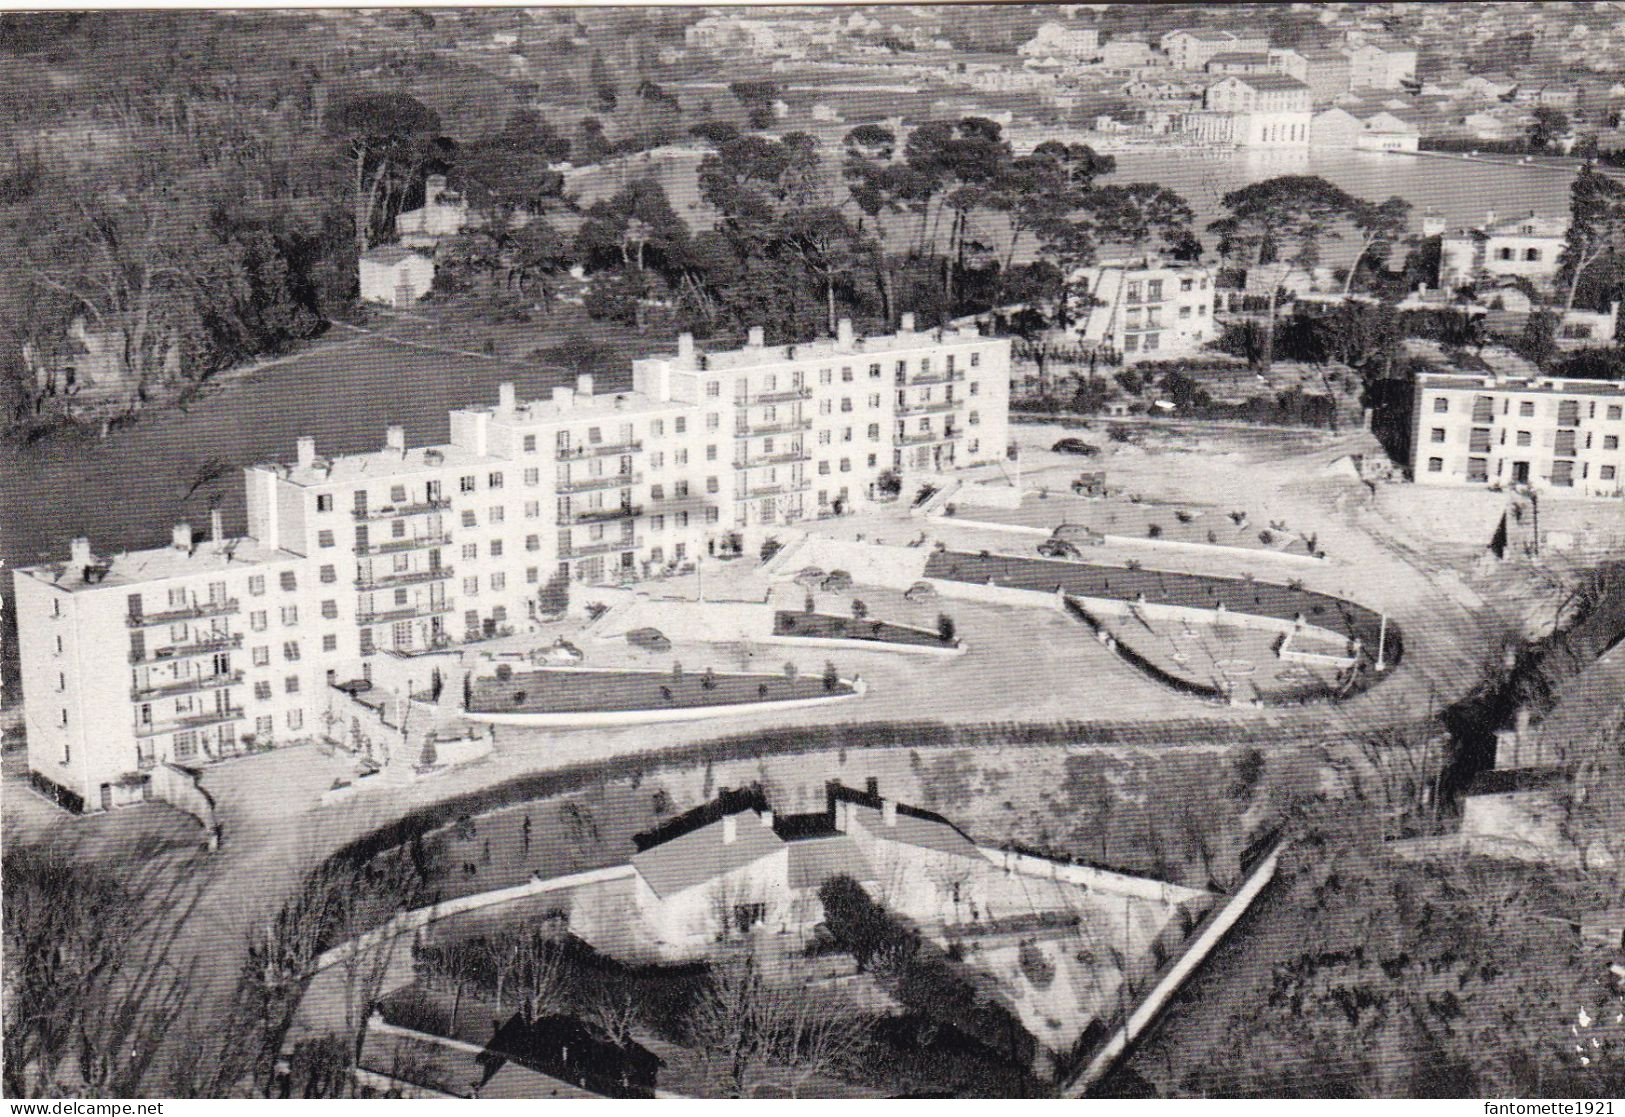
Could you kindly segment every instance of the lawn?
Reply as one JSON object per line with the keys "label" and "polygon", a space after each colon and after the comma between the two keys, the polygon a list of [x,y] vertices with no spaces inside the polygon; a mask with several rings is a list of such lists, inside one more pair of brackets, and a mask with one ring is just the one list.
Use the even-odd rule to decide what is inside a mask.
{"label": "lawn", "polygon": [[473,680],[469,713],[590,713],[636,710],[680,709],[724,705],[782,702],[856,693],[851,685],[837,681],[831,687],[825,678],[758,674],[727,674],[711,672],[605,671],[562,669],[520,671],[505,680],[489,677]]}
{"label": "lawn", "polygon": [[1021,527],[1052,529],[1064,524],[1084,526],[1101,534],[1129,539],[1227,547],[1298,556],[1309,555],[1308,542],[1298,533],[1258,523],[1219,508],[1168,504],[1146,500],[1134,501],[1121,497],[1087,499],[1041,489],[1039,494],[1028,494],[1017,509],[962,507],[955,513],[961,519]]}
{"label": "lawn", "polygon": [[[1048,592],[1061,588],[1076,596],[1133,601],[1143,594],[1147,603],[1212,609],[1221,603],[1229,611],[1292,621],[1300,612],[1307,622],[1346,637],[1360,639],[1368,655],[1375,655],[1383,620],[1374,610],[1333,596],[1283,584],[1184,573],[996,554],[939,551],[929,558],[925,573],[928,577]],[[1390,621],[1383,636],[1385,661],[1391,666],[1399,663],[1402,647],[1399,629]]]}
{"label": "lawn", "polygon": [[942,648],[954,646],[952,641],[944,641],[937,632],[883,621],[809,612],[777,611],[774,617],[774,635],[812,638],[860,640],[885,643]]}

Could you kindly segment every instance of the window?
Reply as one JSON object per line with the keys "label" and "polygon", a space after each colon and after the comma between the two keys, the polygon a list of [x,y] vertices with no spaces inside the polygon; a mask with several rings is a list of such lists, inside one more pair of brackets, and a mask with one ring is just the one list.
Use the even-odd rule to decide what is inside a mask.
{"label": "window", "polygon": [[1576,451],[1576,441],[1575,432],[1571,430],[1561,430],[1556,433],[1553,451],[1554,455],[1572,457]]}
{"label": "window", "polygon": [[249,593],[254,596],[259,596],[264,594],[265,590],[265,579],[263,575],[254,575],[249,578],[248,583]]}
{"label": "window", "polygon": [[291,730],[298,730],[302,728],[303,720],[303,710],[297,708],[288,711],[286,717],[287,726]]}
{"label": "window", "polygon": [[1159,279],[1157,280],[1151,280],[1147,282],[1147,299],[1151,302],[1158,302],[1162,301],[1163,295],[1163,281]]}
{"label": "window", "polygon": [[459,490],[463,493],[473,493],[476,489],[477,479],[475,475],[462,475],[459,480]]}
{"label": "window", "polygon": [[1187,306],[1180,306],[1178,312],[1178,318],[1182,320],[1190,319],[1191,315],[1191,307]]}
{"label": "window", "polygon": [[524,517],[528,519],[533,518],[539,518],[540,512],[540,501],[527,501],[524,506],[523,511]]}
{"label": "window", "polygon": [[674,485],[674,496],[679,499],[685,498],[689,496],[689,483],[685,480],[679,480]]}
{"label": "window", "polygon": [[490,588],[494,591],[502,591],[505,587],[505,574],[501,572],[495,572],[490,575]]}
{"label": "window", "polygon": [[479,580],[476,575],[463,578],[463,593],[467,596],[476,596],[479,591]]}
{"label": "window", "polygon": [[1599,472],[1599,476],[1601,480],[1614,480],[1616,476],[1616,467],[1613,465],[1601,465]]}
{"label": "window", "polygon": [[707,445],[706,452],[706,461],[717,461],[717,447],[715,444]]}
{"label": "window", "polygon": [[321,603],[321,614],[323,618],[329,620],[336,619],[338,615],[337,604],[335,600],[326,600]]}
{"label": "window", "polygon": [[461,526],[468,528],[476,526],[477,520],[475,511],[471,510],[464,510],[461,515]]}
{"label": "window", "polygon": [[283,591],[294,591],[296,588],[296,576],[294,571],[285,571],[280,574],[280,586]]}
{"label": "window", "polygon": [[980,394],[980,382],[974,381],[969,384],[969,393],[972,397]]}
{"label": "window", "polygon": [[1493,398],[1488,396],[1476,396],[1473,401],[1472,418],[1473,423],[1491,423],[1494,417]]}
{"label": "window", "polygon": [[1128,353],[1137,352],[1139,345],[1139,335],[1129,334],[1124,337],[1123,346],[1123,352]]}
{"label": "window", "polygon": [[250,623],[252,631],[264,631],[267,626],[267,612],[264,610],[258,610],[250,613]]}
{"label": "window", "polygon": [[841,472],[851,472],[851,463],[849,458],[842,458],[840,461],[839,468]]}
{"label": "window", "polygon": [[1430,440],[1434,443],[1444,443],[1446,440],[1446,433],[1444,428],[1432,428],[1430,434]]}
{"label": "window", "polygon": [[1474,427],[1470,433],[1469,449],[1473,453],[1487,453],[1491,445],[1491,429]]}
{"label": "window", "polygon": [[650,517],[649,525],[651,530],[659,531],[664,529],[664,514],[658,514]]}
{"label": "window", "polygon": [[488,518],[489,523],[494,524],[499,524],[505,521],[505,506],[495,506],[489,509]]}
{"label": "window", "polygon": [[841,400],[841,405],[840,410],[844,413],[848,413],[852,411],[852,402],[850,397],[843,397]]}
{"label": "window", "polygon": [[294,626],[298,624],[298,611],[297,606],[285,606],[280,611],[281,623],[285,626]]}
{"label": "window", "polygon": [[1519,415],[1522,417],[1532,417],[1535,413],[1535,404],[1531,401],[1522,401],[1519,405]]}
{"label": "window", "polygon": [[1619,449],[1619,436],[1615,435],[1604,435],[1602,449],[1611,451]]}
{"label": "window", "polygon": [[488,476],[488,488],[494,490],[503,488],[504,474],[500,472],[491,472]]}
{"label": "window", "polygon": [[1193,282],[1191,278],[1187,277],[1180,280],[1180,290],[1183,292],[1188,292],[1192,290]]}
{"label": "window", "polygon": [[819,460],[817,467],[817,471],[819,475],[828,475],[830,472],[830,463],[826,460]]}
{"label": "window", "polygon": [[256,699],[262,701],[269,700],[272,696],[271,684],[267,681],[257,681],[254,685],[254,693]]}
{"label": "window", "polygon": [[979,424],[979,413],[975,411],[970,411],[968,417],[968,425],[975,425]]}
{"label": "window", "polygon": [[268,739],[273,731],[274,724],[272,716],[268,715],[256,717],[255,724],[255,730],[256,736],[263,740]]}
{"label": "window", "polygon": [[878,441],[880,436],[880,427],[878,423],[870,423],[867,428],[867,438],[872,441]]}
{"label": "window", "polygon": [[464,560],[475,560],[478,556],[478,543],[466,543],[462,545],[461,556]]}
{"label": "window", "polygon": [[297,641],[286,641],[283,647],[285,660],[291,662],[297,662],[300,658],[300,649]]}
{"label": "window", "polygon": [[337,649],[337,635],[332,633],[322,635],[322,651],[325,653],[335,652]]}
{"label": "window", "polygon": [[869,396],[868,405],[872,408],[877,408],[881,406],[881,396],[878,394],[873,394]]}
{"label": "window", "polygon": [[980,363],[981,353],[978,351],[973,351],[970,355],[970,363],[971,367],[979,367]]}
{"label": "window", "polygon": [[1435,473],[1443,472],[1443,459],[1438,457],[1429,457],[1427,467],[1428,472]]}
{"label": "window", "polygon": [[322,529],[318,531],[318,546],[322,548],[332,548],[335,544],[335,536],[333,530],[329,529]]}
{"label": "window", "polygon": [[1449,409],[1449,400],[1445,397],[1435,397],[1433,401],[1433,409],[1434,413],[1447,413]]}
{"label": "window", "polygon": [[676,416],[673,421],[674,434],[680,435],[686,433],[686,417],[682,416]]}
{"label": "window", "polygon": [[526,582],[529,584],[537,584],[539,581],[539,568],[535,567],[528,567],[526,570]]}
{"label": "window", "polygon": [[1622,409],[1622,405],[1609,405],[1606,410],[1606,418],[1611,421],[1619,421],[1625,413],[1625,409]]}
{"label": "window", "polygon": [[251,654],[252,664],[257,667],[267,666],[270,661],[270,650],[268,645],[262,645],[253,647]]}
{"label": "window", "polygon": [[705,395],[709,398],[718,398],[720,395],[720,382],[714,380],[705,382]]}
{"label": "window", "polygon": [[1573,487],[1573,463],[1569,461],[1554,461],[1552,467],[1551,482],[1554,487]]}
{"label": "window", "polygon": [[1538,249],[1534,248],[1526,248],[1524,259],[1529,262],[1536,262],[1540,260],[1540,253]]}
{"label": "window", "polygon": [[650,496],[651,500],[658,501],[664,499],[664,486],[661,484],[652,484],[650,488]]}
{"label": "window", "polygon": [[1472,482],[1484,482],[1488,481],[1487,459],[1482,457],[1473,457],[1468,459],[1467,481]]}
{"label": "window", "polygon": [[532,534],[526,536],[525,545],[526,552],[534,552],[540,550],[540,535]]}
{"label": "window", "polygon": [[1138,303],[1142,301],[1142,283],[1138,281],[1133,281],[1128,284],[1128,290],[1127,301],[1131,303]]}
{"label": "window", "polygon": [[494,539],[489,542],[488,550],[490,557],[495,558],[501,557],[503,542],[501,539]]}
{"label": "window", "polygon": [[320,513],[333,511],[334,499],[332,494],[327,493],[325,494],[318,494],[316,498],[316,511]]}
{"label": "window", "polygon": [[706,416],[706,431],[714,431],[720,429],[720,413],[714,412],[709,412]]}
{"label": "window", "polygon": [[1531,432],[1527,431],[1516,431],[1516,446],[1526,447],[1532,445],[1532,439]]}
{"label": "window", "polygon": [[523,483],[527,486],[533,487],[539,485],[540,468],[532,467],[524,470],[523,477]]}
{"label": "window", "polygon": [[716,476],[711,476],[706,479],[706,489],[707,493],[714,494],[719,491],[719,480]]}

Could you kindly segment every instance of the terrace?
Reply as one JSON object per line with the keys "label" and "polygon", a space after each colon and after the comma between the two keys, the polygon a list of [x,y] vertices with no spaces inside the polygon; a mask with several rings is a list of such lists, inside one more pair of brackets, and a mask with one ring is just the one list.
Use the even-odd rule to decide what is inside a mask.
{"label": "terrace", "polygon": [[517,671],[506,679],[491,677],[472,680],[468,714],[559,713],[597,713],[672,710],[769,703],[856,694],[851,684],[839,681],[832,686],[820,677],[668,671],[566,669]]}
{"label": "terrace", "polygon": [[135,737],[143,738],[241,720],[244,716],[244,710],[238,706],[178,717],[166,722],[158,722],[136,726]]}
{"label": "terrace", "polygon": [[620,505],[612,508],[590,508],[571,511],[569,521],[576,523],[587,523],[604,522],[625,519],[634,519],[643,514],[642,505]]}
{"label": "terrace", "polygon": [[634,538],[622,538],[559,548],[559,555],[561,559],[577,558],[638,549],[642,542]]}
{"label": "terrace", "polygon": [[243,681],[243,672],[239,670],[234,672],[200,675],[167,683],[132,688],[131,700],[138,701],[237,685]]}
{"label": "terrace", "polygon": [[416,604],[385,611],[371,612],[358,612],[356,620],[359,625],[373,625],[433,616],[450,612],[453,607],[452,602],[443,600]]}
{"label": "terrace", "polygon": [[590,477],[567,481],[560,481],[556,486],[557,493],[570,494],[642,484],[643,474],[635,473],[617,473],[596,477]]}
{"label": "terrace", "polygon": [[639,439],[627,442],[611,443],[591,443],[583,445],[559,447],[556,453],[556,460],[561,462],[588,459],[596,457],[629,454],[641,451],[643,445]]}
{"label": "terrace", "polygon": [[355,587],[360,590],[371,590],[388,589],[449,579],[453,576],[454,570],[453,566],[442,566],[437,568],[424,570],[373,576],[369,578],[356,578]]}
{"label": "terrace", "polygon": [[355,554],[365,556],[397,553],[419,549],[436,548],[451,545],[451,535],[443,532],[435,534],[382,541],[374,543],[357,543],[353,549]]}
{"label": "terrace", "polygon": [[218,635],[184,644],[170,645],[152,649],[143,653],[130,652],[129,661],[134,666],[211,654],[221,650],[239,649],[242,645],[243,637],[241,633]]}
{"label": "terrace", "polygon": [[448,499],[436,499],[372,509],[358,507],[352,510],[352,517],[358,521],[369,521],[418,516],[443,511],[450,508],[452,502]]}
{"label": "terrace", "polygon": [[235,613],[239,606],[239,600],[232,598],[197,603],[187,606],[170,609],[160,613],[130,613],[127,618],[127,625],[131,628],[154,627],[192,620]]}

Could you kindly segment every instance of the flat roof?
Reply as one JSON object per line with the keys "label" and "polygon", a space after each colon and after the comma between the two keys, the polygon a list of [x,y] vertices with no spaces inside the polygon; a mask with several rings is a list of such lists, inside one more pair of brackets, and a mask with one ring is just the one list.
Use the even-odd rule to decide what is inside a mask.
{"label": "flat roof", "polygon": [[1493,392],[1543,393],[1557,395],[1589,395],[1625,397],[1625,382],[1589,379],[1544,377],[1526,378],[1480,376],[1458,373],[1421,373],[1418,377],[1418,386],[1430,389]]}
{"label": "flat roof", "polygon": [[[716,351],[697,351],[696,357],[703,356],[706,370],[723,371],[794,361],[872,356],[889,352],[953,345],[969,345],[997,340],[973,330],[933,329],[856,338],[850,347],[842,347],[836,338],[823,338],[784,345],[749,347]],[[676,354],[657,354],[654,358],[675,362],[679,359]]]}
{"label": "flat roof", "polygon": [[17,573],[71,592],[124,587],[185,576],[213,574],[284,561],[302,562],[302,557],[292,552],[269,547],[247,536],[218,541],[198,540],[188,551],[169,546],[92,557],[91,570],[106,572],[89,582],[85,579],[85,567],[68,560],[17,568]]}
{"label": "flat roof", "polygon": [[434,472],[447,467],[476,467],[485,465],[510,464],[507,459],[478,454],[453,444],[401,449],[388,448],[330,457],[317,456],[310,465],[282,462],[262,463],[250,468],[269,470],[295,484],[307,487],[362,482],[417,473]]}
{"label": "flat roof", "polygon": [[1310,88],[1303,82],[1290,76],[1279,74],[1249,74],[1245,75],[1228,75],[1221,81],[1235,81],[1247,84],[1256,91],[1273,91],[1306,90]]}
{"label": "flat roof", "polygon": [[505,413],[496,407],[456,409],[465,412],[482,412],[494,415],[508,422],[521,424],[576,419],[592,419],[665,412],[688,412],[695,406],[678,400],[660,400],[639,392],[626,392],[585,395],[573,393],[567,406],[546,397],[519,403],[513,412]]}

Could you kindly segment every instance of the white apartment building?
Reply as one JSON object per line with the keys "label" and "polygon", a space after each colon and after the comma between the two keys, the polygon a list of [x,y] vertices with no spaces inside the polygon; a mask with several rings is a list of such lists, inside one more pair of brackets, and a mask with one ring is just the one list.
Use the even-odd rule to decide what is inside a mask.
{"label": "white apartment building", "polygon": [[1346,48],[1343,52],[1349,59],[1349,86],[1356,89],[1369,88],[1396,89],[1416,80],[1417,52],[1413,49],[1398,47],[1387,47],[1371,42]]}
{"label": "white apartment building", "polygon": [[632,580],[684,568],[703,554],[734,550],[778,525],[841,513],[874,496],[881,473],[918,474],[1004,460],[1008,443],[1009,341],[965,331],[916,331],[907,315],[897,334],[863,338],[843,321],[835,339],[768,347],[757,329],[744,349],[701,353],[685,335],[675,353],[635,361],[633,391],[595,394],[590,376],[528,403],[504,384],[494,406],[454,410],[447,445],[411,448],[395,426],[374,451],[322,457],[313,439],[298,439],[293,460],[245,468],[247,534],[225,539],[218,515],[205,541],[180,524],[168,547],[97,557],[87,539],[74,539],[68,562],[15,570],[29,764],[41,788],[77,809],[96,811],[147,796],[152,769],[165,762],[192,766],[313,736],[319,729],[327,685],[370,675],[372,657],[411,655],[514,632],[537,613],[539,591],[556,577],[583,583]]}
{"label": "white apartment building", "polygon": [[1100,45],[1098,29],[1091,26],[1078,27],[1052,21],[1040,25],[1032,38],[1018,47],[1018,53],[1025,57],[1055,57],[1073,59],[1092,59],[1098,55]]}
{"label": "white apartment building", "polygon": [[1077,307],[1072,329],[1086,346],[1107,348],[1121,354],[1125,363],[1182,356],[1194,351],[1219,333],[1213,317],[1214,295],[1214,270],[1209,266],[1170,264],[1150,257],[1144,260],[1107,262],[1074,272],[1073,282],[1080,292],[1092,296],[1093,305]]}
{"label": "white apartment building", "polygon": [[1564,217],[1540,217],[1532,211],[1524,215],[1497,221],[1493,212],[1488,213],[1483,224],[1475,228],[1446,232],[1441,238],[1439,286],[1448,289],[1456,289],[1487,279],[1522,277],[1540,287],[1549,287],[1556,276],[1566,237],[1568,222]]}
{"label": "white apartment building", "polygon": [[1416,483],[1436,485],[1523,485],[1554,494],[1620,498],[1625,492],[1625,383],[1594,380],[1539,378],[1526,379],[1431,373],[1418,376],[1414,404],[1412,470]]}
{"label": "white apartment building", "polygon": [[1159,46],[1168,57],[1174,68],[1182,70],[1201,70],[1210,58],[1219,53],[1264,52],[1270,48],[1267,37],[1248,33],[1240,34],[1219,30],[1191,30],[1180,29],[1166,33],[1159,39]]}

